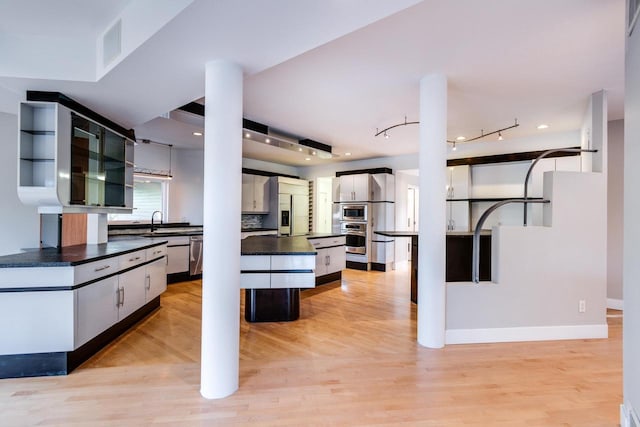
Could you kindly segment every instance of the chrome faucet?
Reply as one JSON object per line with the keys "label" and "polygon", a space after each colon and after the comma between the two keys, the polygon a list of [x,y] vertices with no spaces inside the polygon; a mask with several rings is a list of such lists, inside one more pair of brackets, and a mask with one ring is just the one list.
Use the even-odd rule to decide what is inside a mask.
{"label": "chrome faucet", "polygon": [[160,213],[160,224],[164,223],[163,222],[163,216],[161,211],[157,210],[153,212],[151,218],[151,232],[155,231],[154,230],[154,218],[156,213]]}

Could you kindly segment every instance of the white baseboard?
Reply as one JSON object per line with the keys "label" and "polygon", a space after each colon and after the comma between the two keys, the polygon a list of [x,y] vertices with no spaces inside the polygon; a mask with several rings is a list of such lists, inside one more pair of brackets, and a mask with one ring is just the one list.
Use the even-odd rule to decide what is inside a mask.
{"label": "white baseboard", "polygon": [[623,310],[623,300],[621,299],[617,299],[607,298],[607,308],[612,309],[619,310]]}
{"label": "white baseboard", "polygon": [[608,327],[605,323],[601,325],[578,325],[556,326],[522,327],[500,328],[470,329],[452,329],[446,330],[445,340],[445,344],[493,343],[504,342],[534,341],[607,338],[608,336]]}

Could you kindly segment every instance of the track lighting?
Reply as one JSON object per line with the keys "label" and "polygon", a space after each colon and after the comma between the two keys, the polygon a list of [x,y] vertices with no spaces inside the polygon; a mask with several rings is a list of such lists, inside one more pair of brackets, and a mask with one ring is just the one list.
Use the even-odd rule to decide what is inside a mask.
{"label": "track lighting", "polygon": [[[513,125],[506,127],[493,131],[486,133],[482,129],[480,135],[472,138],[467,138],[463,136],[459,136],[454,140],[447,140],[448,143],[453,143],[453,150],[456,149],[455,145],[455,141],[463,142],[469,142],[484,138],[488,136],[498,134],[498,140],[502,141],[504,139],[501,132],[518,127],[519,125],[517,118],[516,118]],[[384,129],[380,130],[377,127],[375,137],[382,135],[387,139],[391,136],[388,133],[388,131],[394,128],[409,125],[418,124],[421,122],[417,121],[408,122],[406,116],[404,122],[390,126]],[[537,127],[540,129],[542,127]]]}

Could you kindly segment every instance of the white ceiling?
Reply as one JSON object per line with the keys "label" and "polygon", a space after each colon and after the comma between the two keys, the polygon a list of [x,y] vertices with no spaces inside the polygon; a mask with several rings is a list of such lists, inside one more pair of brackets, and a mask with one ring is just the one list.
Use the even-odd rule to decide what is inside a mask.
{"label": "white ceiling", "polygon": [[[190,134],[200,126],[157,117],[204,95],[204,62],[221,57],[241,63],[245,69],[244,116],[295,135],[332,145],[337,153],[352,152],[354,156],[338,158],[342,160],[414,153],[418,150],[418,126],[408,126],[390,130],[391,139],[375,138],[376,129],[418,118],[418,90],[420,77],[435,72],[447,74],[449,85],[449,140],[459,135],[471,136],[511,125],[516,117],[522,126],[505,134],[505,138],[535,134],[537,123],[549,123],[551,132],[579,128],[590,94],[601,89],[608,90],[610,120],[623,117],[624,45],[624,0],[424,0],[357,0],[347,1],[291,0],[195,0],[98,82],[84,82],[0,77],[0,86],[21,92],[27,89],[60,91],[124,125],[135,127],[138,136],[187,148],[202,148],[202,139]],[[43,36],[62,27],[47,24],[47,16],[70,17],[104,26],[124,7],[142,4],[138,1],[89,2],[102,12],[92,16],[86,1],[0,0],[0,47],[4,33],[17,32],[34,18]],[[291,164],[319,164],[265,147],[245,145],[245,156]]]}

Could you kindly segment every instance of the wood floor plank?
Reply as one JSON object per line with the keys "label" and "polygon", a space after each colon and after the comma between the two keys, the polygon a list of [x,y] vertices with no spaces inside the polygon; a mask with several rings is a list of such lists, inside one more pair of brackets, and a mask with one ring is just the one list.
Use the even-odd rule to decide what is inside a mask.
{"label": "wood floor plank", "polygon": [[240,389],[227,399],[208,401],[199,395],[201,282],[195,281],[171,285],[162,298],[161,308],[68,376],[0,380],[0,425],[5,426],[104,426],[188,426],[201,425],[214,426],[399,425],[416,426],[617,426],[622,397],[621,317],[610,317],[610,339],[469,345],[451,345],[439,350],[423,348],[416,343],[416,307],[409,302],[409,269],[403,268],[386,273],[345,270],[342,281],[302,292],[300,321],[250,324],[241,319],[240,334]]}

